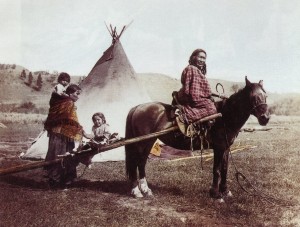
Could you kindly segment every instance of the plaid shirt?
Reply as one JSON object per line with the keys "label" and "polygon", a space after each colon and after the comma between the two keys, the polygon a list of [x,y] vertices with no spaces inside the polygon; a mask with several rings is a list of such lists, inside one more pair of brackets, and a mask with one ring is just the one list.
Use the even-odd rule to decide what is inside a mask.
{"label": "plaid shirt", "polygon": [[211,93],[211,89],[207,79],[201,72],[198,68],[192,65],[188,65],[183,71],[181,78],[182,88],[180,89],[178,94],[179,102],[182,100],[183,108],[185,113],[188,120],[192,122],[194,121],[213,114],[217,112],[214,103],[210,99]]}

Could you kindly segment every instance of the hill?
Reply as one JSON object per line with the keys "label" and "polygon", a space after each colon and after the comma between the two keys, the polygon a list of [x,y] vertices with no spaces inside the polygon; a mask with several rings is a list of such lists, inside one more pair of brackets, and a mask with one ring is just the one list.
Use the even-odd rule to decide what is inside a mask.
{"label": "hill", "polygon": [[[171,95],[173,91],[178,90],[181,86],[180,80],[172,78],[166,75],[154,73],[139,73],[138,76],[144,88],[146,89],[153,101],[159,101],[167,103],[171,103],[172,99]],[[267,91],[268,98],[267,101],[270,107],[271,114],[282,115],[300,115],[300,93],[283,93],[285,94],[272,93]],[[213,92],[217,93],[216,86],[219,82],[223,86],[225,95],[229,96],[238,90],[244,87],[246,83],[239,82],[235,82],[217,79],[207,78],[210,84]],[[219,92],[222,92],[222,88],[219,86]],[[255,80],[250,82],[256,82]]]}
{"label": "hill", "polygon": [[[181,85],[181,83],[179,79],[175,79],[163,74],[153,73],[138,73],[138,77],[145,88],[149,94],[153,101],[159,101],[167,103],[171,103],[172,99],[171,95],[173,91],[176,91],[180,89]],[[233,93],[234,92],[233,88],[238,89],[244,87],[244,84],[239,82],[234,82],[223,80],[207,78],[212,88],[213,92],[217,93],[216,90],[216,86],[219,82],[223,86],[225,94],[229,95]],[[220,88],[218,88],[221,93],[222,91],[221,86]]]}
{"label": "hill", "polygon": [[[34,106],[35,112],[43,113],[47,113],[49,100],[53,87],[56,83],[58,75],[58,72],[49,73],[48,71],[42,71],[32,72],[24,67],[17,65],[10,65],[0,64],[0,103],[1,111],[8,112],[15,111],[16,107],[24,104],[32,103]],[[181,86],[180,80],[171,77],[167,75],[156,73],[136,73],[142,87],[146,90],[153,101],[158,101],[166,103],[171,103],[172,99],[171,95],[173,91],[178,90]],[[300,94],[296,93],[290,94],[281,94],[268,92],[268,102],[270,105],[270,111],[279,115],[300,115]],[[244,87],[244,83],[208,78],[208,79],[213,91],[216,92],[216,84],[221,83],[224,89],[226,95],[230,95],[239,89]],[[36,84],[38,75],[41,75],[42,81],[43,81],[41,89],[37,91]],[[71,78],[72,83],[79,83],[83,77],[73,75]],[[27,85],[28,77],[30,71],[33,77],[32,85]],[[26,74],[26,78],[21,78],[20,76],[23,70]]]}
{"label": "hill", "polygon": [[138,73],[137,75],[139,80],[142,85],[147,91],[150,97],[153,101],[158,101],[166,103],[171,103],[172,99],[172,92],[179,89],[181,86],[180,81],[163,74],[151,73]]}
{"label": "hill", "polygon": [[[0,95],[1,99],[0,103],[2,108],[2,110],[10,106],[20,105],[23,103],[27,103],[32,102],[37,108],[44,109],[42,112],[48,110],[48,103],[53,87],[56,83],[58,74],[57,72],[51,73],[47,71],[41,71],[33,72],[22,66],[16,65],[10,65],[0,64]],[[41,75],[42,81],[42,85],[40,89],[37,89],[37,79],[39,75]],[[32,76],[32,83],[28,85],[28,79],[31,72]],[[80,77],[72,77],[72,79],[76,84],[80,78]],[[21,72],[25,72],[25,77],[21,77]]]}

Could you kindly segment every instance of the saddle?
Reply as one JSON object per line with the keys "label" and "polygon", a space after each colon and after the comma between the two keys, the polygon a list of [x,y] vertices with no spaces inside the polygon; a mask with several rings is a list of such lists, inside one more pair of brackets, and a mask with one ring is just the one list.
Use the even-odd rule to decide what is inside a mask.
{"label": "saddle", "polygon": [[223,116],[222,115],[221,113],[215,113],[217,114],[210,115],[200,119],[194,122],[190,123],[183,122],[179,116],[176,117],[176,122],[180,130],[185,136],[190,137],[194,137],[194,135],[202,131],[207,131],[208,128],[209,130],[214,123],[215,123],[215,119]]}
{"label": "saddle", "polygon": [[185,136],[190,137],[194,137],[195,134],[199,134],[204,132],[214,124],[216,118],[221,117],[222,117],[222,113],[218,113],[211,115],[207,116],[194,122],[190,123],[186,117],[183,111],[183,109],[178,100],[178,93],[179,92],[175,91],[172,94],[173,98],[172,105],[174,109],[174,112],[176,123],[180,130]]}

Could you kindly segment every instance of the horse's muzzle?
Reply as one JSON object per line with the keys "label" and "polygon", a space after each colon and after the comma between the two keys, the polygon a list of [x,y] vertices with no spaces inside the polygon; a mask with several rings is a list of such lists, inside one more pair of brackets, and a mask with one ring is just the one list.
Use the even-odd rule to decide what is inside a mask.
{"label": "horse's muzzle", "polygon": [[270,114],[263,114],[259,116],[258,119],[259,124],[263,126],[267,125],[270,119]]}

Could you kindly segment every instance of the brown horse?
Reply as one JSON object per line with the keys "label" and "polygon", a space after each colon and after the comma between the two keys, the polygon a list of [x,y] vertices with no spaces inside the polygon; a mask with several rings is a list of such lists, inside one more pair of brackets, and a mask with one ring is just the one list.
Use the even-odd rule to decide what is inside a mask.
{"label": "brown horse", "polygon": [[[212,186],[210,190],[211,197],[216,198],[222,198],[230,193],[227,187],[227,178],[229,150],[240,130],[251,114],[257,118],[260,125],[265,125],[269,122],[270,116],[266,100],[266,94],[264,90],[262,80],[257,83],[252,83],[246,78],[246,86],[242,89],[225,100],[216,103],[218,112],[222,113],[222,117],[216,120],[210,131],[211,140],[211,145],[214,153],[213,176]],[[171,105],[156,102],[139,105],[131,109],[127,116],[126,127],[126,138],[132,138],[166,129],[174,125],[174,120],[170,117],[172,109]],[[143,194],[148,196],[152,195],[152,191],[148,186],[146,179],[145,166],[152,146],[156,139],[156,138],[136,143],[125,146],[126,160],[126,167],[127,175],[131,183],[132,190],[131,193],[134,197],[143,197]],[[158,137],[161,141],[170,146],[179,149],[190,150],[190,140],[186,140],[183,135],[177,136],[181,133],[175,132]],[[199,140],[195,142],[194,147],[199,149],[200,145]],[[139,172],[139,181],[138,178],[137,169]]]}

